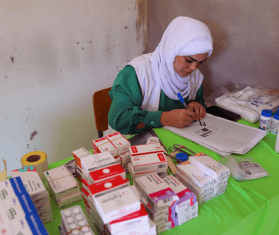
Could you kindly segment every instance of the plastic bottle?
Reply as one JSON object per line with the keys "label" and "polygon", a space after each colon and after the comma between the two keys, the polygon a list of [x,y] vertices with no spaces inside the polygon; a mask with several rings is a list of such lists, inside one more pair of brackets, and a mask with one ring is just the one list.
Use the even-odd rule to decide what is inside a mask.
{"label": "plastic bottle", "polygon": [[279,153],[279,132],[278,130],[277,137],[275,147],[275,151]]}
{"label": "plastic bottle", "polygon": [[276,112],[274,115],[271,123],[270,132],[276,135],[277,135],[279,123],[279,112]]}
{"label": "plastic bottle", "polygon": [[269,110],[266,109],[262,110],[260,118],[259,127],[259,128],[264,130],[269,131],[272,119],[272,111],[270,110]]}

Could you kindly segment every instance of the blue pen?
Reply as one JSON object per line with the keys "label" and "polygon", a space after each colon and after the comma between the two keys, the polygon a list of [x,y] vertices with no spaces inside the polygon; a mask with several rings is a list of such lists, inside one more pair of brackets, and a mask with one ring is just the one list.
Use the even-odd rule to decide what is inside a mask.
{"label": "blue pen", "polygon": [[[183,105],[185,109],[189,109],[182,96],[178,91],[177,95]],[[201,127],[202,125],[202,124],[200,120],[199,121]]]}

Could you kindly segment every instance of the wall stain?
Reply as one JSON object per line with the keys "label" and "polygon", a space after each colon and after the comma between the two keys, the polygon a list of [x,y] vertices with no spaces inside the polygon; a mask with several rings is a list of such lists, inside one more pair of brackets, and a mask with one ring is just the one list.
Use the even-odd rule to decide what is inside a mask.
{"label": "wall stain", "polygon": [[32,132],[30,136],[30,140],[33,140],[34,138],[38,133],[38,130],[37,132],[36,130]]}
{"label": "wall stain", "polygon": [[13,64],[14,62],[14,56],[11,55],[10,58],[12,62]]}
{"label": "wall stain", "polygon": [[84,47],[80,48],[83,50],[84,50]]}
{"label": "wall stain", "polygon": [[129,27],[127,26],[126,26],[122,29],[127,29]]}

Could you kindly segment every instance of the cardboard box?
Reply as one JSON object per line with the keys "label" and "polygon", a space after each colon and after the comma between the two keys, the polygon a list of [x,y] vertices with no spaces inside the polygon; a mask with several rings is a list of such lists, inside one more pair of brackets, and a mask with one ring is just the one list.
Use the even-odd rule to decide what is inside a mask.
{"label": "cardboard box", "polygon": [[140,202],[129,186],[125,185],[125,186],[118,188],[114,190],[107,191],[100,194],[96,194],[93,196],[94,204],[99,213],[100,216],[105,224],[122,217],[132,213],[140,210]]}
{"label": "cardboard box", "polygon": [[162,148],[160,143],[149,143],[151,144],[146,144],[134,146],[129,147],[129,152],[131,156],[145,155],[147,154],[158,153],[163,152],[163,148]]}
{"label": "cardboard box", "polygon": [[179,165],[181,164],[177,165],[177,170],[175,170],[181,174],[181,175],[186,177],[190,179],[200,188],[204,188],[213,187],[214,183],[214,179],[207,174],[206,173],[195,166],[191,164],[183,165]]}
{"label": "cardboard box", "polygon": [[151,154],[141,155],[135,156],[131,156],[131,163],[133,167],[134,171],[135,174],[142,173],[158,171],[164,171],[168,169],[168,163],[164,153],[155,153]]}
{"label": "cardboard box", "polygon": [[135,185],[137,188],[140,194],[147,200],[148,204],[150,204],[153,210],[156,212],[170,206],[179,199],[177,195],[171,189],[156,173],[153,174],[141,177],[135,179]]}
{"label": "cardboard box", "polygon": [[208,156],[204,155],[206,156],[193,156],[189,157],[189,162],[193,165],[201,170],[216,180],[218,180],[222,178],[223,177],[229,178],[230,174],[229,168],[223,165],[217,161]]}
{"label": "cardboard box", "polygon": [[55,198],[57,200],[75,193],[80,192],[79,184],[73,176],[65,166],[61,166],[56,168],[55,168],[48,171],[44,172],[44,174],[50,187],[50,190],[52,194]]}
{"label": "cardboard box", "polygon": [[110,134],[106,136],[99,139],[95,140],[92,141],[93,145],[93,147],[96,151],[100,153],[109,152],[114,156],[116,156],[125,152],[126,151],[128,151],[129,146],[131,145],[130,143],[121,133],[117,132],[116,133]]}
{"label": "cardboard box", "polygon": [[[186,187],[176,178],[171,175],[169,176],[168,176],[163,179],[169,186],[177,195],[180,199],[171,207],[170,212],[170,219],[172,223],[172,227],[174,227],[178,225],[180,225],[188,221],[187,218],[188,213],[192,213],[192,211],[193,211],[191,207],[198,204],[196,195],[192,192]],[[197,212],[197,206],[195,206],[196,210],[196,214]]]}
{"label": "cardboard box", "polygon": [[148,220],[148,215],[145,209],[143,204],[141,204],[141,208],[140,210],[123,217],[117,220],[111,221],[108,225],[108,226],[110,233],[115,234],[119,233],[124,234],[126,233],[124,232],[131,229],[135,229],[140,226],[142,234],[143,233],[148,233],[150,229],[149,223]]}
{"label": "cardboard box", "polygon": [[86,150],[86,149],[82,147],[82,148],[76,150],[72,152],[74,159],[75,157],[76,165],[79,166],[81,168],[82,168],[81,163],[81,158],[88,156],[89,156],[92,154]]}
{"label": "cardboard box", "polygon": [[85,157],[81,159],[81,161],[82,169],[88,174],[93,171],[104,168],[105,167],[113,165],[116,165],[117,163],[113,156],[108,152],[104,152],[106,153],[101,153]]}

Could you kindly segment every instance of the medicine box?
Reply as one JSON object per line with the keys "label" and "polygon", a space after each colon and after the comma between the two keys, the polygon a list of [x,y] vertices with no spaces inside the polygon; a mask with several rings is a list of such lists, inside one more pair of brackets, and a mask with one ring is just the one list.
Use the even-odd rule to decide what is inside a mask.
{"label": "medicine box", "polygon": [[132,213],[140,210],[140,202],[129,186],[125,185],[127,186],[120,187],[114,190],[106,191],[100,194],[98,194],[93,196],[94,204],[100,215],[102,219],[105,224],[122,217]]}
{"label": "medicine box", "polygon": [[83,169],[88,175],[89,173],[89,172],[104,168],[105,167],[117,164],[116,160],[114,158],[109,152],[104,152],[106,153],[101,153],[85,157],[81,159],[82,170]]}
{"label": "medicine box", "polygon": [[185,164],[187,165],[180,164],[177,167],[176,171],[180,173],[182,175],[192,180],[198,187],[202,188],[213,187],[214,181],[215,180],[203,171],[198,168],[192,164]]}
{"label": "medicine box", "polygon": [[115,176],[99,182],[94,184],[88,184],[88,182],[84,181],[83,182],[87,187],[89,189],[88,193],[89,193],[92,199],[97,195],[105,193],[109,191],[113,191],[119,188],[128,186],[130,183],[128,179],[124,180],[121,176]]}
{"label": "medicine box", "polygon": [[135,185],[137,188],[139,192],[147,201],[151,206],[153,210],[157,212],[158,211],[166,207],[170,207],[173,203],[179,199],[177,195],[171,189],[156,173],[145,176],[141,177],[135,179]]}
{"label": "medicine box", "polygon": [[158,153],[163,152],[163,148],[162,148],[160,143],[152,143],[150,144],[146,144],[134,146],[129,147],[129,151],[131,156],[143,155],[144,154]]}
{"label": "medicine box", "polygon": [[229,168],[223,165],[217,161],[208,156],[204,155],[205,156],[193,156],[189,157],[189,162],[196,167],[200,169],[210,176],[216,180],[218,180],[225,177],[225,178],[229,178],[230,174]]}
{"label": "medicine box", "polygon": [[75,178],[73,176],[65,166],[62,166],[55,168],[48,171],[44,172],[44,174],[50,187],[50,191],[57,201],[58,200],[64,197],[75,193],[80,192],[79,185]]}
{"label": "medicine box", "polygon": [[86,150],[86,149],[82,147],[82,148],[76,150],[72,152],[74,159],[75,157],[76,165],[79,166],[81,168],[82,168],[81,164],[81,160],[80,159],[84,157],[89,156],[92,154]]}
{"label": "medicine box", "polygon": [[152,154],[148,154],[135,156],[131,156],[131,161],[134,171],[135,174],[142,173],[158,171],[158,170],[162,171],[167,170],[168,166],[168,163],[164,153],[154,153]]}
{"label": "medicine box", "polygon": [[94,140],[92,141],[93,145],[93,147],[96,151],[100,153],[109,152],[114,156],[116,156],[123,153],[129,149],[130,143],[121,133],[117,132],[112,134],[111,134],[96,140]]}
{"label": "medicine box", "polygon": [[125,230],[127,230],[139,227],[141,228],[141,232],[144,233],[144,232],[148,233],[150,228],[148,220],[148,215],[145,209],[143,204],[141,204],[141,206],[140,210],[135,212],[116,220],[112,221],[108,224],[110,226],[108,226],[110,233],[114,234],[119,233],[124,234],[125,232]]}

